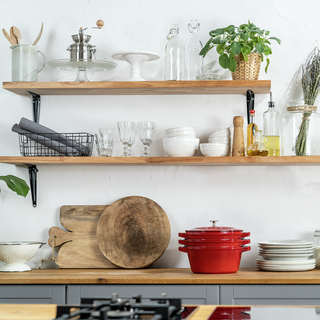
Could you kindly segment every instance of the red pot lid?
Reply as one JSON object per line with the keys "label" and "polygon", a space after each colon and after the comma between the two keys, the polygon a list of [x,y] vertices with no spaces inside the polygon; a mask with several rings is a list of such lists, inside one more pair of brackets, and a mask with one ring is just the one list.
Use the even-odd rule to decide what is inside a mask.
{"label": "red pot lid", "polygon": [[186,232],[218,232],[222,233],[227,232],[242,232],[243,230],[232,227],[230,227],[216,226],[216,222],[218,222],[218,220],[211,220],[211,221],[213,224],[213,226],[209,227],[197,227],[193,229],[189,230],[186,230]]}

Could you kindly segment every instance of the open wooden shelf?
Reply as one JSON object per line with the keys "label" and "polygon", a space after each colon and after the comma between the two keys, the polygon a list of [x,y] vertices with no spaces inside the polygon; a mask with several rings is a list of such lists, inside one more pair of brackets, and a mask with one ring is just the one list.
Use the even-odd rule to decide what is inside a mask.
{"label": "open wooden shelf", "polygon": [[320,165],[320,156],[315,156],[261,157],[204,157],[200,156],[192,157],[114,157],[34,157],[12,156],[0,156],[0,163],[3,163],[17,165],[29,164],[38,165],[125,165],[138,166],[142,165],[149,166],[227,166],[305,166],[310,165],[315,166]]}
{"label": "open wooden shelf", "polygon": [[198,94],[246,94],[247,90],[251,90],[256,94],[268,94],[271,89],[271,80],[246,81],[234,80],[226,81],[124,81],[103,81],[81,82],[3,82],[3,88],[14,93],[21,95],[29,95],[28,91],[40,95],[175,95]]}

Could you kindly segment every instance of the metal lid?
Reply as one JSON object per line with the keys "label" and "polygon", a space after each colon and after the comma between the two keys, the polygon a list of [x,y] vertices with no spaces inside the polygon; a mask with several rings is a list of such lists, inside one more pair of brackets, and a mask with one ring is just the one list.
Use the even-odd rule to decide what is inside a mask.
{"label": "metal lid", "polygon": [[218,227],[216,226],[216,222],[218,222],[218,220],[212,220],[210,221],[214,224],[210,227],[198,227],[190,230],[186,230],[186,232],[216,232],[220,233],[227,232],[241,232],[244,230],[231,227],[224,227],[222,226]]}

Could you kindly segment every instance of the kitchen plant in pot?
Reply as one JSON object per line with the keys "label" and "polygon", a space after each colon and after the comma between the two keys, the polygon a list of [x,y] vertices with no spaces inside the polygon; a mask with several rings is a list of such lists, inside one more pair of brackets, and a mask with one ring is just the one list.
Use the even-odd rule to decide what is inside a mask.
{"label": "kitchen plant in pot", "polygon": [[[17,195],[23,196],[25,197],[28,193],[30,188],[24,180],[13,175],[7,175],[5,176],[0,176],[0,180],[4,181],[11,190],[17,193]],[[1,188],[0,191],[1,193]]]}
{"label": "kitchen plant in pot", "polygon": [[228,27],[215,29],[209,32],[210,38],[199,54],[204,57],[212,48],[216,47],[216,50],[219,55],[219,62],[220,66],[231,71],[233,80],[258,80],[260,69],[261,61],[266,60],[265,72],[267,72],[270,61],[269,57],[272,53],[270,40],[274,40],[280,44],[281,44],[280,39],[273,37],[269,37],[270,31],[262,30],[254,24],[249,21],[247,24],[242,24],[238,27],[230,24]]}

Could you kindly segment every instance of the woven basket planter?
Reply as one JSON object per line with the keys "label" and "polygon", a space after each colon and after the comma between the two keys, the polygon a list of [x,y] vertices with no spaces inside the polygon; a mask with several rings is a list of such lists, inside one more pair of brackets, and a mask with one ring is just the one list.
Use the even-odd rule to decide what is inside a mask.
{"label": "woven basket planter", "polygon": [[258,80],[259,76],[261,61],[261,55],[257,53],[250,53],[248,56],[248,62],[245,61],[242,55],[237,56],[237,55],[234,56],[236,60],[237,64],[237,68],[236,68],[235,72],[232,72],[232,79],[235,80]]}

